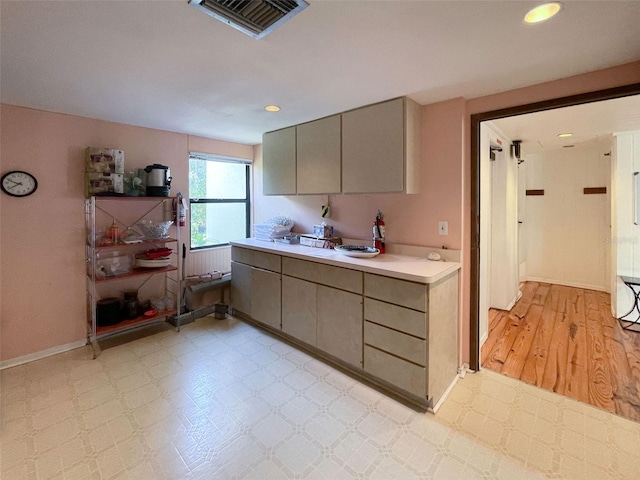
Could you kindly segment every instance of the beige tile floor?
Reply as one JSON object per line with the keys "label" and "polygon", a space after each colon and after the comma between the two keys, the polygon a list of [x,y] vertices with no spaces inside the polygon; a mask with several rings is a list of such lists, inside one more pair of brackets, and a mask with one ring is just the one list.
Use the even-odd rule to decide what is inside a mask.
{"label": "beige tile floor", "polygon": [[98,359],[92,361],[88,347],[1,371],[1,396],[0,475],[3,480],[28,479],[302,479],[540,479],[636,479],[640,478],[640,425],[491,372],[469,374],[459,382],[437,415],[418,413],[243,322],[205,317],[177,332],[169,330],[105,350]]}

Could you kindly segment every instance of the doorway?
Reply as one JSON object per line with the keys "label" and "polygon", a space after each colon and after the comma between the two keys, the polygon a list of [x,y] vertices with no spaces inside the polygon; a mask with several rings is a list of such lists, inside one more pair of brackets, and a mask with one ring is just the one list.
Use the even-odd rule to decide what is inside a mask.
{"label": "doorway", "polygon": [[[487,145],[483,141],[481,122],[489,120],[494,120],[520,114],[543,111],[564,107],[630,96],[640,93],[640,84],[628,87],[620,88],[525,106],[494,112],[489,112],[472,116],[472,216],[475,220],[472,224],[472,262],[471,283],[472,287],[471,298],[471,350],[472,354],[471,363],[472,369],[480,368],[480,344],[483,339],[482,318],[484,314],[483,289],[487,287],[487,279],[482,266],[493,262],[493,258],[488,259],[480,250],[481,242],[494,241],[490,239],[491,233],[487,233],[487,219],[480,213],[480,205],[487,205],[486,192],[483,192],[482,151]],[[547,297],[574,305],[581,302],[583,309],[591,311],[597,308],[607,311],[610,307],[606,297],[580,291],[558,291],[558,288],[543,282],[537,282],[529,285],[524,284],[522,289],[523,296],[522,303],[516,304],[520,314],[529,310],[532,305],[532,299],[537,298],[538,302]],[[503,315],[494,313],[488,321],[504,325],[508,323]],[[573,386],[556,388],[557,393],[565,393],[569,390],[579,388]],[[618,325],[614,318],[609,316],[613,323],[605,327],[610,333]],[[534,310],[540,313],[544,307],[539,304]],[[517,336],[514,328],[507,335]],[[623,345],[614,338],[615,345]],[[493,224],[493,218],[488,221]],[[583,306],[589,304],[589,309]],[[567,331],[568,336],[572,333]]]}

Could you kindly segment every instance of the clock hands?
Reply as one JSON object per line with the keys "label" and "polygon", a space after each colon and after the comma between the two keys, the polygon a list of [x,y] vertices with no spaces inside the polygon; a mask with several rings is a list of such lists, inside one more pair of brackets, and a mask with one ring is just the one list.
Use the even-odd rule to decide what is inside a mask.
{"label": "clock hands", "polygon": [[16,182],[10,179],[6,179],[10,182],[14,184],[13,186],[7,188],[14,188],[19,185],[23,185],[22,182]]}

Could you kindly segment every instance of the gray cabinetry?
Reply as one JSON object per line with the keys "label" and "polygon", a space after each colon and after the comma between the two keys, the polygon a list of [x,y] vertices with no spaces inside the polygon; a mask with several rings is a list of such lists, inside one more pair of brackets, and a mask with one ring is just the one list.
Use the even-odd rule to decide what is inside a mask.
{"label": "gray cabinetry", "polygon": [[251,266],[232,261],[231,266],[232,279],[230,293],[230,303],[234,313],[238,311],[248,316],[252,315],[251,306]]}
{"label": "gray cabinetry", "polygon": [[341,119],[339,114],[296,126],[297,142],[297,158],[296,162],[297,168],[297,194],[318,194],[341,193]]}
{"label": "gray cabinetry", "polygon": [[419,172],[421,144],[421,113],[419,105],[407,98],[400,98],[342,113],[342,192],[347,193],[381,193],[392,192],[415,193],[419,190]]}
{"label": "gray cabinetry", "polygon": [[431,284],[419,283],[388,276],[363,272],[357,269],[326,264],[313,259],[309,260],[233,246],[231,302],[235,311],[265,325],[310,351],[325,356],[328,360],[421,406],[435,407],[457,374],[458,360],[458,271]]}
{"label": "gray cabinetry", "polygon": [[422,133],[420,105],[406,97],[391,100],[264,134],[263,139],[263,190],[265,195],[318,194],[341,193],[419,193]]}
{"label": "gray cabinetry", "polygon": [[319,285],[317,291],[317,347],[326,352],[358,368],[362,368],[362,296],[328,287]]}
{"label": "gray cabinetry", "polygon": [[317,285],[311,282],[283,275],[282,278],[282,331],[312,346],[316,346],[316,337],[317,315],[316,311],[317,303]]}
{"label": "gray cabinetry", "polygon": [[281,274],[253,267],[251,271],[251,315],[253,319],[277,329],[281,329]]}
{"label": "gray cabinetry", "polygon": [[263,193],[266,195],[283,195],[296,194],[296,127],[295,126],[263,134]]}
{"label": "gray cabinetry", "polygon": [[[306,328],[310,337],[311,319],[315,319],[315,343],[300,339],[315,346],[319,349],[357,368],[362,367],[362,306],[363,276],[362,272],[283,256],[282,263],[283,277],[300,293],[300,300],[304,289],[307,299],[315,302],[315,311],[305,311],[295,299],[283,299],[285,312],[287,329],[294,331]],[[305,314],[298,317],[288,314],[295,312]],[[291,325],[302,320],[307,325]],[[295,281],[303,280],[304,284]]]}
{"label": "gray cabinetry", "polygon": [[232,247],[232,260],[231,305],[234,312],[239,312],[260,322],[277,329],[281,329],[281,256],[237,247]]}
{"label": "gray cabinetry", "polygon": [[457,369],[457,321],[458,277],[457,273],[431,284],[420,284],[373,274],[364,274],[365,301],[364,306],[364,367],[365,371],[415,396],[426,399],[433,405],[442,395],[455,376]]}

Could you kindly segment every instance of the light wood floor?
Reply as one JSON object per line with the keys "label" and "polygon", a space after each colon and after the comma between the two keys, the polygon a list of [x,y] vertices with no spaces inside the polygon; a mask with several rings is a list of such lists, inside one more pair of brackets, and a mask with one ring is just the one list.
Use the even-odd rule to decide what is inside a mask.
{"label": "light wood floor", "polygon": [[636,421],[640,421],[640,333],[624,331],[611,313],[609,293],[536,282],[526,282],[521,287],[522,297],[510,311],[490,309],[488,338],[482,347],[481,358],[483,367],[598,407]]}

